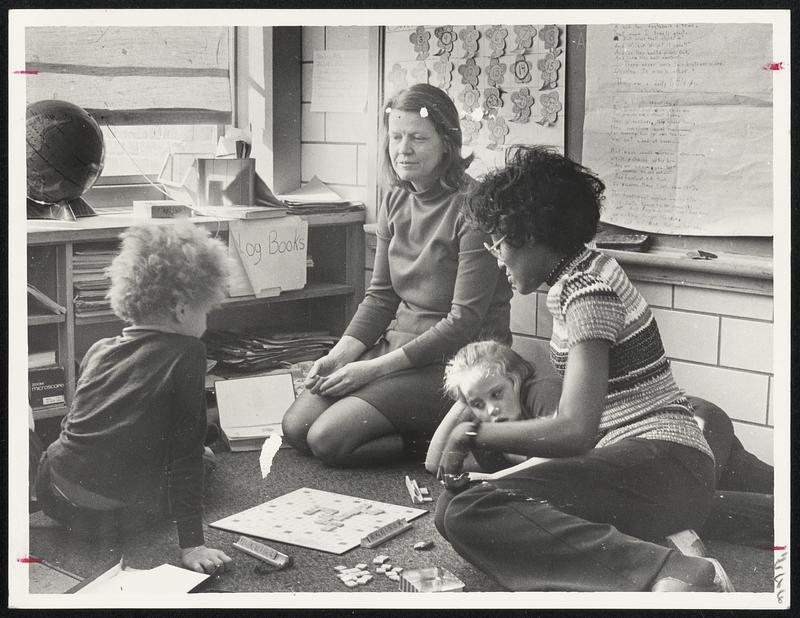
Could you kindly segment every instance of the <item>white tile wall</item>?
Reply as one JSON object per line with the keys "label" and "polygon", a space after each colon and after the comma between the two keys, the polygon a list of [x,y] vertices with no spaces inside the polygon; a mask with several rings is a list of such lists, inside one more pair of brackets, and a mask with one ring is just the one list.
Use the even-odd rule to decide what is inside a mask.
{"label": "white tile wall", "polygon": [[555,375],[555,372],[549,358],[549,340],[513,335],[512,348],[535,366],[540,375],[550,374]]}
{"label": "white tile wall", "polygon": [[672,370],[679,387],[683,389],[687,394],[701,397],[714,403],[720,407],[732,418],[762,424],[766,423],[766,414],[768,394],[768,376],[755,374],[736,370],[700,365],[678,361],[672,361]]}
{"label": "white tile wall", "polygon": [[679,312],[653,308],[653,313],[663,340],[666,352],[669,357],[714,364],[717,362],[717,353],[719,326],[719,319],[715,316],[710,316],[692,313]]}
{"label": "white tile wall", "polygon": [[651,307],[657,307],[672,308],[672,285],[639,281],[634,281],[633,283]]}
{"label": "white tile wall", "polygon": [[772,428],[757,426],[743,423],[733,422],[734,432],[746,449],[762,460],[774,466],[773,447],[773,432]]}
{"label": "white tile wall", "polygon": [[367,181],[368,157],[366,145],[361,144],[357,146],[357,177],[356,184],[362,185],[366,185]]}
{"label": "white tile wall", "polygon": [[714,290],[683,286],[675,286],[674,298],[675,308],[701,312],[766,320],[771,320],[773,316],[773,301],[771,297],[753,294],[746,294],[737,292]]}
{"label": "white tile wall", "polygon": [[366,113],[350,113],[328,112],[325,114],[327,120],[325,140],[331,142],[347,142],[366,143],[367,140],[368,118]]}
{"label": "white tile wall", "polygon": [[773,393],[774,383],[774,377],[770,376],[769,381],[769,394],[767,416],[767,424],[773,427],[774,423],[774,405],[773,401],[774,397]]}
{"label": "white tile wall", "polygon": [[764,372],[772,372],[773,360],[773,327],[771,323],[723,317],[721,321],[720,365]]}
{"label": "white tile wall", "polygon": [[302,66],[302,93],[301,98],[303,102],[311,102],[312,93],[313,63],[304,63]]}
{"label": "white tile wall", "polygon": [[316,174],[324,183],[357,184],[357,145],[312,144],[301,144],[301,159],[302,181],[308,181]]}
{"label": "white tile wall", "polygon": [[537,294],[533,293],[528,295],[514,294],[511,300],[511,328],[512,332],[531,336],[536,334],[536,311]]}
{"label": "white tile wall", "polygon": [[310,103],[302,103],[301,131],[301,141],[306,142],[320,142],[325,141],[325,114],[320,112],[310,112]]}

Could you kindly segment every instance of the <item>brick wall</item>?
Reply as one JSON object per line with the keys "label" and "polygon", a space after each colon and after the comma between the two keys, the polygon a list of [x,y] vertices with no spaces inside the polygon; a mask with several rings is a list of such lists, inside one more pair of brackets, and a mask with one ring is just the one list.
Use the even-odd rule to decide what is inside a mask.
{"label": "brick wall", "polygon": [[[687,393],[705,398],[723,408],[734,421],[735,432],[746,448],[764,460],[773,463],[772,431],[773,420],[772,401],[773,376],[772,363],[773,300],[771,296],[714,290],[673,284],[633,281],[652,308],[677,382]],[[546,291],[540,290],[528,296],[515,295],[512,301],[511,321],[515,350],[536,361],[546,359],[552,321],[545,305]]]}
{"label": "brick wall", "polygon": [[106,152],[103,176],[132,175],[140,174],[140,170],[147,174],[158,174],[171,147],[190,146],[192,151],[202,149],[213,155],[216,149],[217,125],[138,125],[134,126],[113,126],[113,136],[105,126],[103,129]]}
{"label": "brick wall", "polygon": [[312,86],[313,56],[315,50],[354,49],[368,49],[368,27],[329,27],[303,27],[302,72],[301,181],[306,182],[315,175],[337,192],[347,199],[367,202],[367,132],[369,128],[367,113],[322,113],[310,111]]}

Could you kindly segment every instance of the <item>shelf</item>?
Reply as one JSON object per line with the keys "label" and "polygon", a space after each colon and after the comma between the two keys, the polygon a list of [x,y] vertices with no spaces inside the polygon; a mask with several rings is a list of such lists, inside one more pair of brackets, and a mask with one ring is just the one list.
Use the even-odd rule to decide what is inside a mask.
{"label": "shelf", "polygon": [[[82,218],[76,221],[44,220],[31,219],[27,221],[28,245],[38,245],[71,242],[94,242],[104,240],[118,240],[119,234],[132,225],[151,223],[170,225],[179,219],[152,219],[134,216],[127,214],[113,214]],[[364,223],[366,215],[364,210],[351,212],[302,215],[311,228]],[[214,232],[228,231],[229,222],[237,220],[210,217],[193,217],[189,220]]]}
{"label": "shelf", "polygon": [[[278,296],[258,298],[254,296],[247,296],[227,298],[222,302],[222,308],[225,308],[295,301],[296,300],[352,295],[355,291],[354,286],[348,284],[311,282],[302,289],[284,292]],[[90,315],[75,315],[75,325],[84,325],[119,321],[112,311],[110,310]]]}
{"label": "shelf", "polygon": [[35,408],[32,409],[34,421],[42,420],[43,419],[64,416],[67,412],[67,407],[62,404],[55,405]]}
{"label": "shelf", "polygon": [[33,314],[28,316],[27,320],[29,326],[64,323],[67,317],[63,314]]}
{"label": "shelf", "polygon": [[245,306],[255,304],[265,304],[298,300],[303,299],[318,298],[336,296],[346,296],[354,293],[354,286],[347,284],[316,282],[309,282],[303,289],[293,290],[282,293],[279,296],[258,298],[254,296],[247,296],[228,298],[223,301],[223,307],[240,306]]}

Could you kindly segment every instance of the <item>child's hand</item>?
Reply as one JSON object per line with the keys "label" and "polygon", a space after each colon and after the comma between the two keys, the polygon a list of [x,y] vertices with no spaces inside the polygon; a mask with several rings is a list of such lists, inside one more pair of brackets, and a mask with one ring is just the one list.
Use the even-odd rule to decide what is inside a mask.
{"label": "child's hand", "polygon": [[202,545],[200,546],[190,547],[181,549],[181,562],[185,568],[198,572],[212,573],[218,569],[229,569],[233,564],[232,559],[222,551]]}

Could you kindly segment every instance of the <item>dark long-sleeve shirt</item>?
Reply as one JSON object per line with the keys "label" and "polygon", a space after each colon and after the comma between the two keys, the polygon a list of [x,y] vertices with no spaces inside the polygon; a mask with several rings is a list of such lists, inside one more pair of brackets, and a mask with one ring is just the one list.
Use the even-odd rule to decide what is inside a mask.
{"label": "dark long-sleeve shirt", "polygon": [[468,227],[460,216],[457,195],[438,186],[425,192],[413,193],[397,188],[387,194],[378,212],[376,255],[372,279],[365,297],[345,333],[358,339],[370,348],[382,334],[394,348],[402,348],[413,365],[417,367],[446,360],[466,343],[481,338],[492,338],[510,342],[509,322],[511,290],[506,278],[502,276],[495,260],[482,246],[489,236]]}
{"label": "dark long-sleeve shirt", "polygon": [[143,500],[158,500],[166,488],[171,514],[177,524],[180,547],[203,545],[202,512],[203,478],[203,442],[207,425],[204,387],[205,345],[195,337],[132,327],[124,329],[122,335],[97,341],[84,356],[73,404],[63,420],[60,438],[48,447],[48,459],[55,474],[95,494],[127,504]]}

